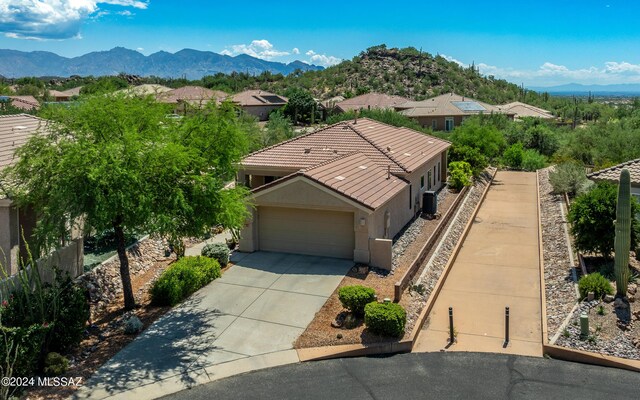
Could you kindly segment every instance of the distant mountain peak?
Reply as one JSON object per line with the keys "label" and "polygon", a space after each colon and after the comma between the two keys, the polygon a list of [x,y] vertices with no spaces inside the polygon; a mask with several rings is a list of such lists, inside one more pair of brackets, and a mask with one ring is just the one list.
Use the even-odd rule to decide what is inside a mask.
{"label": "distant mountain peak", "polygon": [[8,78],[16,78],[28,76],[50,76],[67,77],[72,75],[93,76],[113,75],[123,73],[145,76],[172,77],[185,77],[189,79],[199,79],[204,76],[219,73],[244,72],[256,75],[266,71],[288,75],[297,69],[306,70],[320,70],[324,68],[299,61],[286,63],[263,60],[244,54],[233,57],[225,56],[217,53],[186,48],[174,53],[160,51],[147,56],[137,51],[118,46],[109,50],[92,52],[78,57],[68,58],[49,52],[24,52],[16,50],[0,49],[0,74]]}

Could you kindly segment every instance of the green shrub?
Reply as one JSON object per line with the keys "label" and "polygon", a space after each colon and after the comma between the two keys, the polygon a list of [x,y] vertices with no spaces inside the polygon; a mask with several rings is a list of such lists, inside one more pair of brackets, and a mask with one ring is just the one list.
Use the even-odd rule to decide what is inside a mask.
{"label": "green shrub", "polygon": [[29,327],[33,325],[48,324],[51,328],[48,332],[46,340],[48,350],[64,352],[76,346],[83,338],[86,323],[89,318],[90,310],[85,289],[72,282],[69,277],[58,274],[53,284],[38,285],[33,289],[20,285],[12,294],[7,302],[2,306],[2,324],[9,327]]}
{"label": "green shrub", "polygon": [[593,183],[586,176],[585,170],[584,166],[577,162],[573,161],[566,161],[555,166],[554,170],[549,173],[549,180],[553,188],[553,193],[560,194],[566,193],[573,196],[586,192]]}
{"label": "green shrub", "polygon": [[450,162],[461,161],[467,162],[471,167],[474,176],[478,177],[488,165],[488,159],[478,149],[465,145],[460,146],[453,146],[450,148],[448,157]]}
{"label": "green shrub", "polygon": [[[574,238],[574,244],[578,251],[598,253],[606,257],[610,256],[614,248],[615,228],[614,221],[616,217],[617,189],[612,183],[599,182],[589,191],[575,198],[569,210],[568,219],[571,225],[571,232]],[[636,248],[640,224],[636,218],[632,218],[631,222],[632,226],[631,233],[630,250]],[[634,198],[632,198],[632,215],[637,215],[640,211],[640,207]]]}
{"label": "green shrub", "polygon": [[473,173],[471,167],[467,162],[463,161],[458,161],[449,163],[449,186],[455,190],[461,190],[465,186],[469,186],[472,182],[471,178]]}
{"label": "green shrub", "polygon": [[526,171],[535,171],[541,169],[545,167],[547,163],[547,158],[534,149],[526,149],[523,153],[521,168]]}
{"label": "green shrub", "polygon": [[68,369],[69,363],[68,359],[58,353],[54,352],[47,353],[45,360],[45,364],[44,371],[47,376],[60,376],[64,374]]}
{"label": "green shrub", "polygon": [[156,305],[168,305],[173,306],[196,291],[221,275],[220,270],[220,265],[217,260],[206,257],[197,256],[199,257],[186,257],[182,258],[167,268],[153,285],[150,292],[152,303]]}
{"label": "green shrub", "polygon": [[0,326],[2,333],[0,336],[0,360],[6,360],[17,354],[13,368],[13,376],[21,377],[19,376],[28,377],[33,376],[38,370],[39,365],[44,350],[46,338],[51,329],[51,325],[34,324],[27,327],[14,327]]}
{"label": "green shrub", "polygon": [[505,165],[511,168],[515,169],[519,169],[522,167],[524,152],[522,144],[518,142],[506,149],[503,155],[502,160]]}
{"label": "green shrub", "polygon": [[401,305],[394,303],[381,303],[373,302],[365,305],[365,324],[370,331],[377,334],[385,336],[398,337],[403,334],[406,321],[406,313]]}
{"label": "green shrub", "polygon": [[230,251],[228,245],[221,243],[212,243],[204,246],[201,252],[201,255],[207,257],[212,258],[217,260],[221,267],[224,267],[228,264],[230,256]]}
{"label": "green shrub", "polygon": [[602,298],[606,294],[613,294],[614,290],[610,282],[604,277],[599,273],[595,272],[581,277],[579,281],[579,291],[582,298],[586,298],[589,292],[594,292],[596,298]]}
{"label": "green shrub", "polygon": [[339,298],[344,308],[345,308],[357,315],[363,315],[365,307],[368,303],[375,301],[375,293],[374,289],[359,285],[355,285],[351,286],[346,286],[339,289]]}

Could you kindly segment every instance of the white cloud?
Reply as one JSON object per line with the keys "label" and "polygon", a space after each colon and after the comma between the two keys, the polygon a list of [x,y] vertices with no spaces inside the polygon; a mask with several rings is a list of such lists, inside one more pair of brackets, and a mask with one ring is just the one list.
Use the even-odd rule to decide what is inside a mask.
{"label": "white cloud", "polygon": [[145,51],[144,50],[144,48],[140,47],[136,48],[136,51],[141,52]]}
{"label": "white cloud", "polygon": [[130,17],[134,15],[136,15],[135,14],[128,10],[124,10],[124,11],[117,12],[118,15]]}
{"label": "white cloud", "polygon": [[309,57],[309,61],[311,64],[320,65],[326,67],[338,64],[342,61],[341,59],[333,56],[328,56],[325,54],[319,54],[312,50],[310,50],[305,53]]}
{"label": "white cloud", "polygon": [[456,59],[453,57],[446,55],[443,54],[442,57],[448,61],[453,62],[459,65],[460,66],[464,67],[464,64],[460,61]]}
{"label": "white cloud", "polygon": [[25,39],[60,39],[79,38],[81,25],[90,17],[99,17],[107,14],[99,8],[99,4],[105,4],[142,9],[148,8],[148,1],[128,0],[0,0],[0,32],[4,33],[6,37]]}
{"label": "white cloud", "polygon": [[293,48],[292,50],[292,54],[298,55],[299,53],[300,55],[300,50],[297,48]]}
{"label": "white cloud", "polygon": [[259,40],[254,40],[249,44],[241,44],[229,46],[220,53],[226,55],[233,56],[241,54],[246,54],[258,58],[266,60],[271,60],[278,57],[288,56],[290,53],[286,51],[281,51],[276,49],[268,40],[263,39]]}
{"label": "white cloud", "polygon": [[610,61],[605,63],[602,67],[591,66],[582,68],[572,69],[567,66],[546,62],[536,69],[531,70],[525,69],[517,69],[500,67],[481,63],[477,65],[481,73],[485,75],[492,75],[498,78],[504,79],[518,83],[523,83],[534,86],[538,85],[543,86],[570,83],[597,84],[636,83],[640,83],[640,65],[627,62],[620,62]]}

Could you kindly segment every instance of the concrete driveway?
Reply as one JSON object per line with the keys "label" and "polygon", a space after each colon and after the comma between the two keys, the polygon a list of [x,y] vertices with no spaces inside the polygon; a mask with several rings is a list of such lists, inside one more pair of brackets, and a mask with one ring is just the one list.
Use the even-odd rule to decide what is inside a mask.
{"label": "concrete driveway", "polygon": [[351,261],[320,257],[264,252],[249,254],[234,254],[232,259],[235,264],[219,279],[194,294],[191,298],[162,317],[96,372],[75,398],[99,399],[111,397],[142,399],[153,398],[234,374],[299,361],[292,344],[304,330],[353,265]]}

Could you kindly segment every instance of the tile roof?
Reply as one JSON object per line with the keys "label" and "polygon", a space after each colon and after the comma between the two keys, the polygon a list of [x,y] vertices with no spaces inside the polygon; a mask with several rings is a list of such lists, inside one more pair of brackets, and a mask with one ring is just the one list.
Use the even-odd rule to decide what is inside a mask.
{"label": "tile roof", "polygon": [[36,98],[32,96],[7,96],[12,100],[11,104],[15,107],[27,111],[40,109],[40,104]]}
{"label": "tile roof", "polygon": [[550,111],[530,105],[525,103],[519,102],[514,102],[506,104],[497,107],[504,111],[509,111],[515,114],[515,118],[528,117],[536,117],[546,119],[554,119],[555,117]]}
{"label": "tile roof", "polygon": [[640,159],[635,159],[598,171],[597,171],[587,175],[588,178],[595,181],[600,181],[619,182],[620,173],[622,169],[626,169],[629,171],[632,185],[640,186]]}
{"label": "tile roof", "polygon": [[399,128],[366,118],[360,118],[355,121],[344,121],[295,138],[250,154],[242,160],[241,164],[246,167],[273,167],[303,169],[312,167],[341,155],[357,152],[364,154],[383,169],[390,167],[392,173],[409,173],[450,147],[450,142],[406,128]]}
{"label": "tile roof", "polygon": [[370,209],[375,210],[408,186],[407,182],[387,172],[363,153],[351,153],[333,158],[328,161],[306,169],[301,170],[268,184],[253,190],[253,193],[258,193],[267,188],[276,186],[293,178],[301,176],[320,184]]}
{"label": "tile roof", "polygon": [[514,113],[508,111],[504,111],[497,107],[468,97],[458,95],[454,93],[448,93],[421,101],[411,101],[401,104],[395,106],[395,108],[405,115],[411,117],[450,116],[465,116],[476,115],[480,113],[503,113],[511,115]]}
{"label": "tile roof", "polygon": [[397,105],[411,101],[404,97],[379,93],[368,93],[344,100],[335,104],[335,107],[345,112],[350,110],[369,109],[392,109]]}
{"label": "tile roof", "polygon": [[141,84],[143,85],[134,86],[119,90],[118,93],[124,93],[129,95],[138,96],[146,96],[153,95],[157,96],[163,93],[169,92],[174,89],[162,85],[156,84]]}
{"label": "tile roof", "polygon": [[205,103],[211,100],[215,100],[217,103],[223,101],[228,95],[227,93],[198,86],[185,86],[180,88],[174,89],[161,94],[158,97],[158,101],[166,103],[171,103],[186,102],[192,104],[198,104]]}
{"label": "tile roof", "polygon": [[287,97],[276,95],[276,94],[260,90],[247,90],[231,96],[231,100],[241,106],[253,106],[276,105],[285,105],[288,101]]}
{"label": "tile roof", "polygon": [[54,97],[71,97],[80,95],[80,92],[82,88],[82,86],[74,88],[63,91],[51,90],[50,89],[49,94]]}
{"label": "tile roof", "polygon": [[14,151],[24,144],[32,135],[39,132],[46,127],[48,121],[41,119],[37,117],[25,114],[0,116],[0,170],[7,166],[11,165],[15,162]]}

